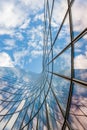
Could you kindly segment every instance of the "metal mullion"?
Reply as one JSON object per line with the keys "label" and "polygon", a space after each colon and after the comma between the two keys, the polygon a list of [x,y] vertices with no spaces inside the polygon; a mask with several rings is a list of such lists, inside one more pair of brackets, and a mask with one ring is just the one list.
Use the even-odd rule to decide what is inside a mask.
{"label": "metal mullion", "polygon": [[[12,101],[12,100],[11,101],[6,101],[6,100],[0,100],[4,102],[18,102],[18,101],[22,101],[23,99],[28,99],[28,98],[31,98],[32,95],[33,95],[34,93],[32,94],[30,97],[24,98],[20,100],[17,100],[17,101]],[[38,87],[36,91],[38,91],[39,89]],[[11,95],[10,97],[13,96]],[[44,89],[42,88],[42,90]],[[27,96],[25,95],[25,97]],[[15,94],[14,95],[16,96]],[[15,98],[13,97],[13,98]],[[35,93],[36,93],[36,92]]]}
{"label": "metal mullion", "polygon": [[47,125],[48,130],[50,130],[50,126],[48,113],[46,100],[45,101],[45,105],[46,113]]}
{"label": "metal mullion", "polygon": [[[48,0],[47,1],[47,7],[48,11],[49,21],[48,33],[46,39],[46,43],[48,47],[48,40],[49,32],[51,27],[50,23],[51,25],[51,20],[53,7],[52,5],[51,16],[50,15],[49,8],[49,4]],[[46,60],[47,63],[47,56],[45,60]],[[54,2],[53,3],[54,5]]]}
{"label": "metal mullion", "polygon": [[[22,111],[21,111],[18,116],[11,130],[13,130],[15,127],[16,123],[22,112]],[[22,115],[23,118],[20,124],[19,125],[21,126],[22,121],[23,121],[25,113],[24,114],[24,115]],[[19,126],[19,129],[17,128],[18,129],[16,130],[20,130],[20,128]],[[25,112],[26,112],[26,110],[24,111]]]}
{"label": "metal mullion", "polygon": [[[34,103],[33,102],[32,108],[31,115],[30,113],[30,118],[31,118],[34,107]],[[26,125],[21,128],[20,126],[20,130],[21,130],[26,126],[28,125],[28,126],[27,130],[29,129],[29,125],[29,124]],[[29,108],[29,106],[28,106],[26,111],[24,119],[25,119],[27,112]],[[23,123],[24,122],[22,122],[21,127]],[[34,101],[35,103],[35,100]],[[24,121],[24,120],[23,119],[23,121]]]}
{"label": "metal mullion", "polygon": [[[38,111],[37,120],[36,130],[38,130],[39,123],[38,119],[39,121],[39,113]],[[41,95],[40,93],[39,104],[42,104],[40,103]]]}
{"label": "metal mullion", "polygon": [[[51,17],[50,19],[49,7],[49,5],[48,0],[47,1],[48,9],[49,21],[48,31],[47,36],[47,41],[46,39],[47,45],[46,43],[47,50],[47,54],[48,56],[48,41],[50,29],[51,24],[50,26],[51,23],[50,22]],[[47,63],[47,59],[49,62],[48,58],[49,60],[49,56],[46,57],[46,65]]]}
{"label": "metal mullion", "polygon": [[39,122],[39,112],[37,116],[37,121],[36,130],[38,130]]}
{"label": "metal mullion", "polygon": [[[36,126],[36,130],[38,130],[38,118],[39,118],[39,111],[38,114],[37,113],[38,117],[37,117],[37,126]],[[39,99],[39,104],[40,104],[40,99],[41,99],[41,92],[42,92],[41,88],[40,88],[40,91],[41,91],[39,97],[40,97]],[[32,114],[30,118],[30,120],[32,118]],[[28,129],[29,129],[29,124],[28,124]],[[43,84],[41,86],[43,86]],[[36,98],[35,99],[36,99]],[[35,100],[36,101],[36,100]]]}
{"label": "metal mullion", "polygon": [[50,61],[49,62],[47,65],[48,65],[52,62],[58,57],[72,45],[70,44],[74,44],[84,36],[87,32],[87,28],[85,28],[76,38],[71,41],[73,42],[71,42],[59,53]]}
{"label": "metal mullion", "polygon": [[[30,103],[24,108],[22,110],[26,109],[29,105],[33,103],[35,101],[33,101]],[[40,94],[37,96],[36,97],[34,100],[36,100]],[[11,115],[15,113],[9,113],[11,114],[7,114],[7,115]],[[21,111],[16,111],[18,112],[14,112],[17,113]],[[1,116],[6,116],[4,115],[0,115]],[[22,98],[21,102],[23,100]],[[10,102],[12,102],[11,100]],[[17,104],[17,101],[16,102]],[[9,104],[10,104],[10,103],[9,102]],[[6,107],[7,107],[7,106],[6,105]]]}
{"label": "metal mullion", "polygon": [[52,0],[52,4],[51,15],[51,19],[52,17],[54,5],[55,0]]}
{"label": "metal mullion", "polygon": [[[47,38],[47,43],[48,43],[48,39],[49,33],[50,31],[50,36],[51,46],[52,48],[52,40],[51,27],[51,23],[52,15],[54,4],[54,0],[53,0],[52,5],[51,14],[50,16],[49,4],[48,0],[47,0],[48,8],[49,21],[49,28]],[[49,53],[48,56],[49,58]],[[48,45],[49,44],[47,44],[47,45]],[[46,60],[47,62],[47,59]]]}
{"label": "metal mullion", "polygon": [[[22,129],[21,127],[20,130],[21,130],[29,124],[28,122]],[[32,117],[32,118],[29,122],[31,122],[32,121],[34,117]],[[34,103],[36,99],[35,97],[34,101]],[[28,108],[30,104],[26,107]],[[46,82],[45,81],[45,83],[46,83]],[[44,83],[44,85],[45,85],[45,84]],[[26,112],[27,112],[27,111],[26,110]],[[26,114],[25,115],[26,117]],[[23,118],[23,120],[24,120],[24,119]],[[21,123],[21,125],[22,125],[22,124]]]}
{"label": "metal mullion", "polygon": [[46,15],[47,11],[45,10],[47,10],[46,6],[47,6],[46,0],[44,0],[44,37],[43,50],[43,71],[45,68],[45,48],[46,36],[46,22],[47,16]]}
{"label": "metal mullion", "polygon": [[[0,121],[1,122],[4,118],[4,117],[9,115],[12,116],[12,114],[8,114],[9,111],[10,113],[10,111],[14,106],[16,104],[15,102],[7,112],[5,115],[0,115],[0,116],[4,116],[3,117]],[[10,119],[9,119],[6,124],[8,123]],[[6,126],[5,124],[4,128]],[[20,104],[19,103],[19,105],[20,105]],[[17,109],[17,108],[16,107],[16,109]],[[15,111],[16,111],[16,110],[15,109]],[[11,118],[11,117],[10,116],[10,118]]]}
{"label": "metal mullion", "polygon": [[[29,123],[22,128],[19,129],[22,129],[28,125],[28,129],[29,127]],[[34,106],[34,103],[37,98],[36,97],[33,103]],[[31,118],[32,115],[32,111],[30,116]],[[27,109],[26,111],[25,117],[27,113]],[[28,104],[28,107],[27,108],[30,106]],[[33,105],[32,108],[34,107]],[[23,120],[24,120],[24,119],[23,118]],[[22,123],[23,123],[23,122],[22,121]],[[21,125],[22,125],[22,124],[21,123]]]}
{"label": "metal mullion", "polygon": [[[13,127],[15,127],[15,124],[19,117],[21,113],[24,109],[23,108],[20,112],[12,128],[12,130],[13,130]],[[26,110],[29,108],[27,107],[25,111],[26,114]],[[27,102],[29,100],[25,101]],[[23,107],[24,107],[23,105],[22,109]],[[25,115],[25,114],[24,113],[24,115]],[[23,118],[24,120],[24,117]],[[22,122],[21,121],[21,123],[22,123]],[[20,126],[21,126],[21,125],[20,124]],[[26,103],[25,103],[25,104],[26,104]]]}
{"label": "metal mullion", "polygon": [[[49,26],[50,34],[51,46],[52,48],[52,40],[51,27],[51,21],[53,12],[54,4],[54,0],[52,2],[52,4],[51,13],[49,19],[49,23],[50,21]],[[48,63],[49,61],[49,53],[48,55]],[[48,68],[49,70],[49,66],[48,64]]]}
{"label": "metal mullion", "polygon": [[20,130],[24,120],[27,113],[28,108],[29,110],[29,105],[26,109],[22,122],[21,122],[19,130]]}
{"label": "metal mullion", "polygon": [[[46,99],[44,103],[45,107],[45,111],[44,109],[46,116],[47,126],[48,130],[50,130],[49,118],[48,117],[47,106]],[[44,91],[44,97],[46,95],[45,92],[45,88]]]}
{"label": "metal mullion", "polygon": [[[23,85],[21,88],[17,88],[13,87],[10,85],[6,87],[13,89],[22,90],[24,89],[21,89],[25,87]],[[3,91],[5,91],[4,89]],[[12,85],[13,85],[13,84],[12,83]],[[1,90],[1,89],[0,88],[0,90]],[[10,93],[10,92],[9,91],[9,93]],[[12,92],[12,94],[13,94],[13,93]]]}
{"label": "metal mullion", "polygon": [[85,85],[83,86],[87,88],[87,82],[86,82],[76,79],[73,78],[72,80],[74,80],[72,81],[81,85]]}
{"label": "metal mullion", "polygon": [[[32,107],[32,110],[30,116],[30,120],[32,118],[32,114],[34,110],[34,105],[36,104],[34,104],[36,100],[35,99]],[[29,130],[29,123],[27,124],[28,126],[27,130]]]}
{"label": "metal mullion", "polygon": [[[56,96],[54,91],[53,90],[52,86],[51,85],[51,90],[56,101],[59,108],[64,119],[65,119],[64,111],[62,109],[62,107],[61,107],[59,102]],[[71,130],[72,130],[70,124],[69,125],[68,121],[66,121],[67,124],[70,129]],[[48,82],[49,84],[49,81]]]}
{"label": "metal mullion", "polygon": [[[63,112],[62,108],[63,107],[61,107],[59,102],[52,88],[51,86],[51,88],[52,92],[55,99],[59,108],[64,119],[65,120],[64,110]],[[69,121],[66,121],[67,125],[70,129],[71,130],[72,130],[72,129],[69,123],[67,122]]]}
{"label": "metal mullion", "polygon": [[49,52],[49,54],[50,54],[55,43],[61,30],[66,18],[69,11],[69,9],[72,5],[74,1],[75,0],[72,0],[66,12],[62,22],[59,28],[55,38],[53,42],[52,46]]}
{"label": "metal mullion", "polygon": [[[2,103],[7,102],[13,102],[11,101],[6,101],[13,95],[11,95],[5,100],[1,100],[3,101],[0,105],[2,105]],[[16,92],[15,91],[15,93],[16,93]],[[14,98],[14,97],[13,96],[13,98]],[[8,105],[9,105],[9,104],[8,103]],[[7,106],[6,105],[6,107],[7,107]]]}
{"label": "metal mullion", "polygon": [[[61,107],[57,98],[54,92],[52,87],[53,85],[51,86],[51,90],[55,99],[60,110],[64,118],[64,112]],[[49,80],[48,83],[49,85]]]}
{"label": "metal mullion", "polygon": [[[73,78],[72,81],[75,83],[77,83],[81,85],[85,85],[83,86],[87,88],[87,82],[81,81]],[[67,80],[71,81],[71,78],[67,76],[66,76],[53,72],[54,73],[52,74],[63,78]],[[48,71],[50,73],[52,73],[52,72]]]}
{"label": "metal mullion", "polygon": [[70,30],[71,44],[71,78],[70,83],[71,81],[70,85],[68,98],[66,110],[64,124],[63,122],[62,130],[65,130],[66,126],[66,120],[68,120],[69,114],[70,109],[72,100],[73,89],[73,85],[74,71],[74,46],[73,42],[72,42],[74,38],[73,31],[72,18],[72,14],[70,4],[70,0],[67,0],[67,2],[69,9],[69,20]]}
{"label": "metal mullion", "polygon": [[[32,110],[30,116],[29,122],[27,123],[22,128],[19,129],[22,130],[28,125],[28,127],[27,130],[29,129],[29,124],[32,117],[32,114],[34,109],[34,103],[35,103],[35,99],[33,105],[32,105]],[[25,114],[26,117],[27,111],[26,111],[26,114]],[[28,108],[29,108],[29,105]],[[23,125],[21,124],[21,125]],[[28,109],[27,109],[28,110]]]}
{"label": "metal mullion", "polygon": [[[51,87],[49,85],[49,87],[46,94],[44,99],[38,110],[35,114],[31,119],[30,121],[29,119],[29,121],[23,128],[27,126],[33,119],[39,112],[43,105],[46,99],[48,94]],[[21,130],[22,130],[22,129],[21,128]]]}

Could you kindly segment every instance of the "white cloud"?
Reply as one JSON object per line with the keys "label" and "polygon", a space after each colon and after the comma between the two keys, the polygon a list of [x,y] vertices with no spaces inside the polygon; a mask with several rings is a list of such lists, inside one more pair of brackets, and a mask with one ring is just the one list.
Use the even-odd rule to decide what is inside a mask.
{"label": "white cloud", "polygon": [[36,48],[37,46],[36,42],[30,41],[27,43],[29,47],[31,47]]}
{"label": "white cloud", "polygon": [[13,35],[19,40],[21,41],[25,38],[24,37],[21,32],[17,32]]}
{"label": "white cloud", "polygon": [[0,35],[2,35],[6,34],[12,36],[13,36],[15,32],[14,31],[13,29],[7,29],[3,27],[0,27]]}
{"label": "white cloud", "polygon": [[[72,15],[73,23],[74,27],[73,25],[74,31],[80,31],[86,28],[87,26],[87,15],[83,15],[86,11],[87,13],[87,1],[85,0],[84,0],[82,4],[82,0],[77,0],[73,3],[72,8]],[[55,27],[53,28],[59,27],[59,26],[61,23],[63,19],[67,9],[67,0],[66,2],[59,0],[55,0],[54,5],[53,13],[52,18],[52,27]],[[68,25],[68,19],[65,24],[66,25]]]}
{"label": "white cloud", "polygon": [[62,24],[61,23],[66,12],[67,6],[67,2],[66,2],[59,0],[57,2],[57,0],[54,2],[54,6],[52,19],[52,23],[56,23],[52,25],[58,24]]}
{"label": "white cloud", "polygon": [[38,50],[42,49],[41,44],[40,46],[39,41],[33,42],[34,41],[30,41],[27,43],[29,47],[31,47],[36,50],[37,48]]}
{"label": "white cloud", "polygon": [[[16,35],[15,32],[17,28],[17,30],[20,29],[26,29],[29,25],[31,18],[30,20],[30,15],[35,14],[39,11],[43,9],[44,5],[43,7],[44,4],[42,3],[45,1],[41,0],[43,1],[37,0],[33,0],[33,3],[32,0],[11,0],[7,1],[5,0],[1,0],[0,3],[0,34],[3,35],[3,34]],[[41,16],[40,16],[41,18],[43,17]]]}
{"label": "white cloud", "polygon": [[57,25],[56,22],[53,20],[52,19],[51,26],[55,28],[58,27],[58,23]]}
{"label": "white cloud", "polygon": [[14,55],[14,63],[15,65],[19,65],[20,67],[24,67],[23,66],[25,62],[24,57],[28,55],[29,55],[29,51],[27,50],[23,50],[21,51],[15,52]]}
{"label": "white cloud", "polygon": [[87,1],[85,0],[84,0],[82,4],[82,0],[78,0],[76,1],[75,1],[72,7],[72,11],[73,13],[72,14],[73,18],[73,22],[75,31],[79,31],[82,30],[87,27],[87,15],[83,15],[85,14],[86,11],[87,13]]}
{"label": "white cloud", "polygon": [[16,47],[16,44],[14,39],[7,39],[3,41],[5,42],[3,43],[7,46],[3,48],[6,50],[11,50]]}
{"label": "white cloud", "polygon": [[40,14],[37,14],[34,19],[34,21],[41,20],[43,23],[44,19],[44,13]]}
{"label": "white cloud", "polygon": [[40,1],[42,0],[32,0],[34,1],[30,0],[20,0],[23,4],[24,6],[25,4],[26,8],[27,8],[31,11],[28,13],[33,13],[31,12],[36,13],[38,12],[36,11],[38,11],[44,7],[44,3],[43,5],[44,1],[45,0]]}
{"label": "white cloud", "polygon": [[40,24],[39,26],[35,27],[37,28],[33,27],[31,31],[27,32],[30,34],[27,34],[31,36],[31,37],[28,42],[29,43],[27,43],[29,47],[31,47],[36,50],[37,48],[37,50],[41,50],[43,45],[43,28]]}
{"label": "white cloud", "polygon": [[5,0],[2,2],[1,3],[2,8],[0,8],[0,18],[1,16],[0,21],[0,27],[1,27],[5,28],[3,27],[8,28],[13,28],[17,27],[22,24],[24,20],[26,15],[25,15],[23,10],[17,5],[16,4],[14,1],[10,1],[6,2]]}
{"label": "white cloud", "polygon": [[30,19],[29,19],[25,20],[25,22],[19,27],[22,29],[26,29],[28,26],[30,22]]}
{"label": "white cloud", "polygon": [[18,30],[21,26],[21,30],[22,29],[27,27],[29,23],[29,18],[28,20],[29,11],[28,13],[26,7],[23,6],[21,2],[14,0],[8,0],[10,1],[2,0],[4,1],[0,1],[0,7],[1,5],[0,12],[0,34],[3,35],[3,34],[16,35],[15,31],[18,27]]}
{"label": "white cloud", "polygon": [[4,44],[9,46],[14,47],[15,45],[15,40],[11,39],[6,39],[4,42]]}
{"label": "white cloud", "polygon": [[31,52],[31,56],[34,57],[42,56],[43,52],[43,50],[34,50],[32,51]]}
{"label": "white cloud", "polygon": [[5,52],[1,52],[3,53],[0,53],[0,67],[14,67],[13,63],[10,56],[6,53]]}
{"label": "white cloud", "polygon": [[79,54],[81,55],[76,56],[74,61],[74,65],[75,69],[87,69],[87,54],[85,55]]}

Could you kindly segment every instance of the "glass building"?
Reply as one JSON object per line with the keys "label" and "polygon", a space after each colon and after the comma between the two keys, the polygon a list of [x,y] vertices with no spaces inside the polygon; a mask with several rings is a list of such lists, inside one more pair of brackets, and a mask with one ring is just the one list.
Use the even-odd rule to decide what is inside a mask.
{"label": "glass building", "polygon": [[[38,74],[31,72],[26,72],[20,69],[16,68],[4,67],[0,67],[0,130],[86,130],[87,128],[87,18],[85,10],[87,7],[87,1],[75,0],[44,0],[44,21],[43,28],[44,26],[43,35],[43,48],[42,73]],[[59,23],[54,25],[53,21],[55,21],[55,17],[57,22]],[[53,24],[55,27],[55,29],[53,28]],[[62,1],[63,3],[61,7]]]}

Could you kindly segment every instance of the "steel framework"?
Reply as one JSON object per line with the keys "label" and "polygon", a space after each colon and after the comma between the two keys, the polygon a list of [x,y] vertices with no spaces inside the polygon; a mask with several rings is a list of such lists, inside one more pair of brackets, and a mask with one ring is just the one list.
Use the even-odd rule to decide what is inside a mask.
{"label": "steel framework", "polygon": [[[28,75],[30,81],[25,81],[24,79],[27,75],[20,72],[20,77],[17,76],[18,71],[15,67],[14,69],[10,68],[4,68],[0,69],[0,74],[2,74],[3,72],[3,76],[0,75],[0,129],[3,130],[86,130],[87,124],[87,79],[86,75],[82,78],[77,76],[79,72],[80,71],[82,72],[81,75],[85,72],[86,73],[86,68],[83,72],[83,70],[77,70],[77,74],[75,68],[75,62],[76,44],[80,44],[79,40],[82,40],[84,46],[84,36],[87,35],[87,29],[86,25],[84,29],[77,34],[75,32],[73,22],[74,21],[72,9],[76,1],[74,0],[67,0],[66,3],[66,11],[64,12],[64,16],[60,25],[58,25],[58,29],[56,26],[56,33],[54,36],[54,30],[52,26],[53,17],[54,15],[54,11],[55,5],[57,0],[44,0],[44,19],[43,52],[43,70],[41,74],[37,74],[32,73]],[[68,24],[67,28],[69,28],[67,32],[70,40],[68,40],[65,45],[65,41],[59,40],[60,39],[60,35],[63,29],[66,25],[65,23],[68,18]],[[55,52],[55,48],[56,50],[59,46],[61,49],[56,51],[56,54]],[[66,56],[68,57],[64,60],[65,55]],[[62,13],[60,12],[56,12],[60,14]],[[85,41],[87,45],[87,40],[85,40]],[[68,63],[69,60],[69,65]]]}

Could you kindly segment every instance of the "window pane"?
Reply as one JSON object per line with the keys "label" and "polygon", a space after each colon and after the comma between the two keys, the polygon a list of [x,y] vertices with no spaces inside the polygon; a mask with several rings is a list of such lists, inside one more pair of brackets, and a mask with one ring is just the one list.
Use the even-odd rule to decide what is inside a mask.
{"label": "window pane", "polygon": [[71,106],[70,111],[69,121],[73,129],[83,130],[87,128],[87,90],[86,86],[82,86],[81,84],[81,86],[77,84],[74,84],[74,88],[73,93]]}
{"label": "window pane", "polygon": [[51,23],[52,31],[52,37],[53,41],[55,37],[57,33],[57,31],[58,31],[64,17],[67,9],[67,0],[61,0],[63,1],[59,0],[55,0],[54,2],[54,6],[53,11]]}
{"label": "window pane", "polygon": [[64,54],[63,52],[59,57],[54,60],[54,64],[53,68],[55,68],[52,70],[56,73],[60,74],[71,77],[71,48],[67,49],[65,52],[64,50]]}
{"label": "window pane", "polygon": [[82,0],[75,0],[75,1],[72,6],[72,15],[73,23],[74,35],[75,37],[82,31],[87,27],[87,21],[86,23],[87,19],[87,14],[86,16],[87,8],[87,1],[85,0],[82,2]]}
{"label": "window pane", "polygon": [[67,103],[69,90],[70,84],[70,82],[62,78],[55,76],[53,76],[53,78],[52,82],[53,86],[52,86],[57,98],[58,99],[61,106],[64,111],[66,110]]}
{"label": "window pane", "polygon": [[71,42],[70,39],[70,35],[69,22],[69,16],[67,15],[66,19],[62,27],[57,39],[53,47],[54,57],[58,54]]}
{"label": "window pane", "polygon": [[80,79],[78,80],[83,80],[87,82],[87,33],[86,35],[82,37],[79,41],[74,44],[74,64],[75,78]]}

